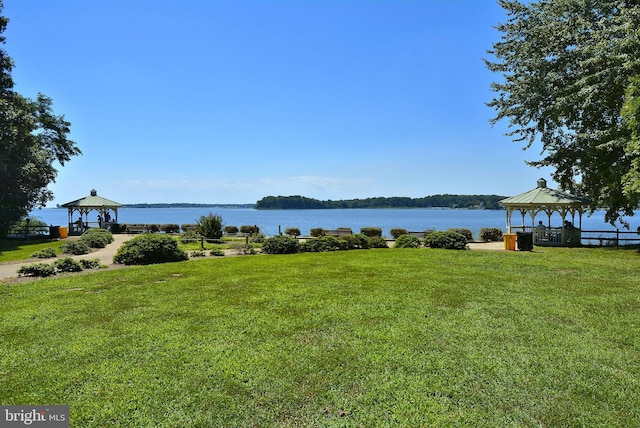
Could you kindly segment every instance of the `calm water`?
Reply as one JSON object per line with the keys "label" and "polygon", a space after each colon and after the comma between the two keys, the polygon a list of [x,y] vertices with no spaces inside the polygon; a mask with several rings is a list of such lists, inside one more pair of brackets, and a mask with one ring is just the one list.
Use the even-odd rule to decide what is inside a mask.
{"label": "calm water", "polygon": [[[429,229],[444,230],[454,227],[470,228],[476,237],[482,227],[495,227],[505,230],[506,214],[505,210],[463,210],[441,209],[342,209],[320,210],[259,210],[242,208],[121,208],[118,212],[118,223],[176,224],[195,223],[200,216],[211,213],[221,215],[224,225],[257,225],[265,235],[274,235],[288,227],[298,227],[304,235],[308,235],[311,228],[334,229],[340,227],[349,227],[356,233],[363,227],[382,227],[384,236],[390,236],[390,228],[402,228],[412,231],[421,231]],[[51,225],[67,225],[68,221],[67,209],[46,208],[32,212],[33,216]],[[600,212],[590,217],[584,216],[582,222],[583,230],[615,230],[604,221],[604,214]],[[634,217],[628,219],[633,231],[640,225],[640,218]],[[562,219],[556,214],[552,219],[552,226],[560,226]],[[521,224],[519,214],[514,214],[512,225]],[[97,221],[97,211],[89,214],[89,222]],[[546,223],[547,217],[538,218]],[[78,217],[74,213],[74,220]]]}

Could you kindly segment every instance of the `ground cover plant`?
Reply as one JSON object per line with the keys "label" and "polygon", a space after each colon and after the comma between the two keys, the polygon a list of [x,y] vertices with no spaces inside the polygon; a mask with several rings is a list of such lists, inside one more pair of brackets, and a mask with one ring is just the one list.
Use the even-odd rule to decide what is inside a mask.
{"label": "ground cover plant", "polygon": [[72,426],[276,426],[280,427],[325,426],[371,427],[382,426],[640,426],[640,272],[638,250],[605,248],[593,249],[544,248],[529,252],[454,251],[421,248],[330,252],[198,260],[150,266],[139,266],[82,275],[0,285],[0,403],[57,403],[70,405]]}

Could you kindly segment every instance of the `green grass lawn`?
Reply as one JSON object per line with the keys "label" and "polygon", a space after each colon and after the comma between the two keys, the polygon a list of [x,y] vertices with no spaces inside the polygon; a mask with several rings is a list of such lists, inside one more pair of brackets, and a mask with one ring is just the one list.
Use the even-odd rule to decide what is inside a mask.
{"label": "green grass lawn", "polygon": [[47,237],[42,239],[33,239],[29,240],[15,239],[0,239],[0,262],[4,262],[27,259],[35,252],[45,248],[54,248],[57,252],[64,241],[62,240],[53,241]]}
{"label": "green grass lawn", "polygon": [[0,284],[0,404],[70,404],[72,426],[194,427],[405,426],[536,426],[640,426],[640,253],[627,249],[548,249],[531,253],[476,251],[416,250],[370,250],[313,254],[205,259],[173,264],[130,268],[11,284]]}

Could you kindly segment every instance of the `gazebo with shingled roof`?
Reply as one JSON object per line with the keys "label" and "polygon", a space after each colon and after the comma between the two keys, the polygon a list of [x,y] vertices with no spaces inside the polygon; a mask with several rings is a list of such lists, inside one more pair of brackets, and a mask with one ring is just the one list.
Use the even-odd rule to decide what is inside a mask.
{"label": "gazebo with shingled roof", "polygon": [[[96,190],[92,189],[89,194],[91,195],[60,205],[68,209],[68,214],[69,232],[73,234],[77,234],[81,233],[89,227],[93,226],[106,228],[113,224],[118,224],[118,208],[122,206],[120,203],[98,196]],[[102,221],[89,222],[88,214],[92,211],[97,211]],[[74,222],[72,217],[76,211],[79,215],[79,219]],[[113,218],[111,216],[110,211],[113,211]],[[111,221],[104,221],[110,217]]]}
{"label": "gazebo with shingled roof", "polygon": [[[506,208],[506,225],[508,233],[523,232],[533,232],[533,244],[543,246],[575,246],[581,243],[582,214],[590,206],[588,201],[572,194],[548,188],[546,180],[541,177],[537,182],[537,187],[524,193],[501,200],[499,203]],[[522,223],[518,226],[514,226],[512,222],[512,214],[517,211],[521,213]],[[551,223],[551,219],[554,213],[558,213],[563,220],[560,225],[553,227]],[[536,216],[541,213],[546,214],[546,222],[540,219],[536,225]],[[578,214],[578,224],[576,225],[576,214]],[[571,218],[570,222],[567,218],[568,214]],[[529,218],[531,224],[527,224]]]}

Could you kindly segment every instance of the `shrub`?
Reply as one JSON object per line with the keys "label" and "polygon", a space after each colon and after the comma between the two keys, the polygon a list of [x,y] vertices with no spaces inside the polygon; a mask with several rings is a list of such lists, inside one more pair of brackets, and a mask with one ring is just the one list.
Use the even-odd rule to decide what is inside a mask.
{"label": "shrub", "polygon": [[44,248],[31,254],[31,257],[38,258],[53,258],[57,256],[55,249],[51,248]]}
{"label": "shrub", "polygon": [[301,235],[301,232],[299,228],[295,227],[290,227],[285,229],[285,234],[294,238]]}
{"label": "shrub", "polygon": [[324,252],[331,251],[344,250],[348,249],[347,242],[339,239],[333,236],[323,236],[321,237],[308,239],[300,245],[300,252]]}
{"label": "shrub", "polygon": [[458,233],[464,236],[467,240],[468,241],[472,241],[473,239],[473,234],[471,230],[467,228],[450,228],[449,231]]}
{"label": "shrub", "polygon": [[299,242],[295,239],[288,236],[282,235],[277,235],[270,238],[266,239],[262,247],[262,251],[267,254],[289,254],[298,253],[300,250],[300,246]]}
{"label": "shrub", "polygon": [[236,242],[235,242],[230,245],[231,250],[235,252],[238,255],[252,255],[256,254],[256,250],[252,244],[244,244]]}
{"label": "shrub", "polygon": [[197,222],[197,231],[203,236],[209,239],[220,239],[222,236],[222,217],[216,214],[209,213],[207,216],[201,216]]}
{"label": "shrub", "polygon": [[313,228],[311,229],[310,230],[310,236],[312,237],[316,237],[318,238],[323,236],[324,235],[323,228]]}
{"label": "shrub", "polygon": [[223,250],[219,249],[214,249],[210,251],[210,255],[213,256],[220,257],[225,256],[225,252]]}
{"label": "shrub", "polygon": [[179,227],[181,227],[181,229],[184,233],[189,232],[195,232],[197,229],[197,224],[183,224]]}
{"label": "shrub", "polygon": [[394,244],[394,248],[420,248],[421,244],[419,238],[415,236],[405,234],[400,236],[396,240]]}
{"label": "shrub", "polygon": [[195,241],[199,241],[200,239],[199,235],[195,232],[193,231],[187,231],[183,233],[182,233],[180,237],[180,241],[184,244],[189,243]]}
{"label": "shrub", "polygon": [[63,258],[55,261],[54,264],[55,268],[60,272],[79,272],[83,270],[82,264],[78,261],[68,257],[67,258]]}
{"label": "shrub", "polygon": [[96,269],[102,267],[102,266],[99,259],[80,259],[79,261],[83,269]]}
{"label": "shrub", "polygon": [[224,232],[227,234],[235,235],[236,234],[240,231],[239,230],[237,226],[225,226],[224,228]]}
{"label": "shrub", "polygon": [[479,234],[479,238],[484,241],[502,241],[503,237],[503,233],[502,229],[498,228],[481,228]]}
{"label": "shrub", "polygon": [[259,233],[259,227],[254,225],[242,225],[240,228],[240,232],[244,234],[255,234]]}
{"label": "shrub", "polygon": [[250,239],[250,242],[255,243],[264,243],[266,238],[264,234],[258,233],[257,234],[253,234]]}
{"label": "shrub", "polygon": [[160,226],[160,230],[165,233],[170,234],[175,234],[179,233],[180,229],[179,225],[177,224],[164,224]]}
{"label": "shrub", "polygon": [[408,233],[407,229],[397,228],[392,228],[390,231],[391,236],[395,239],[396,239],[402,235],[406,235]]}
{"label": "shrub", "polygon": [[439,231],[428,235],[425,239],[425,246],[428,246],[432,248],[439,248],[448,249],[463,250],[467,248],[467,240],[465,236],[459,233],[451,231]]}
{"label": "shrub", "polygon": [[170,236],[155,234],[144,234],[123,243],[114,257],[114,263],[129,265],[144,265],[156,263],[174,262],[188,260],[188,254],[178,247],[178,242]]}
{"label": "shrub", "polygon": [[360,229],[360,233],[365,236],[368,237],[381,237],[382,235],[382,228],[376,227],[364,227]]}
{"label": "shrub", "polygon": [[108,227],[111,232],[117,234],[126,232],[126,224],[121,224],[113,223],[108,226]]}
{"label": "shrub", "polygon": [[361,234],[354,234],[350,235],[344,235],[339,237],[339,239],[347,243],[347,249],[351,250],[352,249],[368,249],[369,247],[367,237]]}
{"label": "shrub", "polygon": [[190,253],[190,257],[194,258],[199,257],[205,257],[206,255],[204,251],[199,250],[197,251],[193,251]]}
{"label": "shrub", "polygon": [[18,275],[21,276],[44,277],[51,276],[56,274],[56,270],[53,264],[39,263],[34,264],[21,266],[17,271]]}
{"label": "shrub", "polygon": [[84,242],[91,248],[104,248],[110,243],[114,241],[112,233],[105,229],[92,228],[85,231],[81,236],[80,241]]}
{"label": "shrub", "polygon": [[156,224],[148,224],[147,227],[148,232],[151,233],[158,233],[160,230],[160,225]]}
{"label": "shrub", "polygon": [[380,236],[372,236],[374,237],[369,237],[367,238],[368,242],[368,247],[371,248],[388,248],[388,245],[385,239]]}
{"label": "shrub", "polygon": [[69,241],[62,244],[60,248],[63,254],[68,254],[76,255],[89,254],[90,249],[87,243],[82,240],[78,240],[76,241]]}

